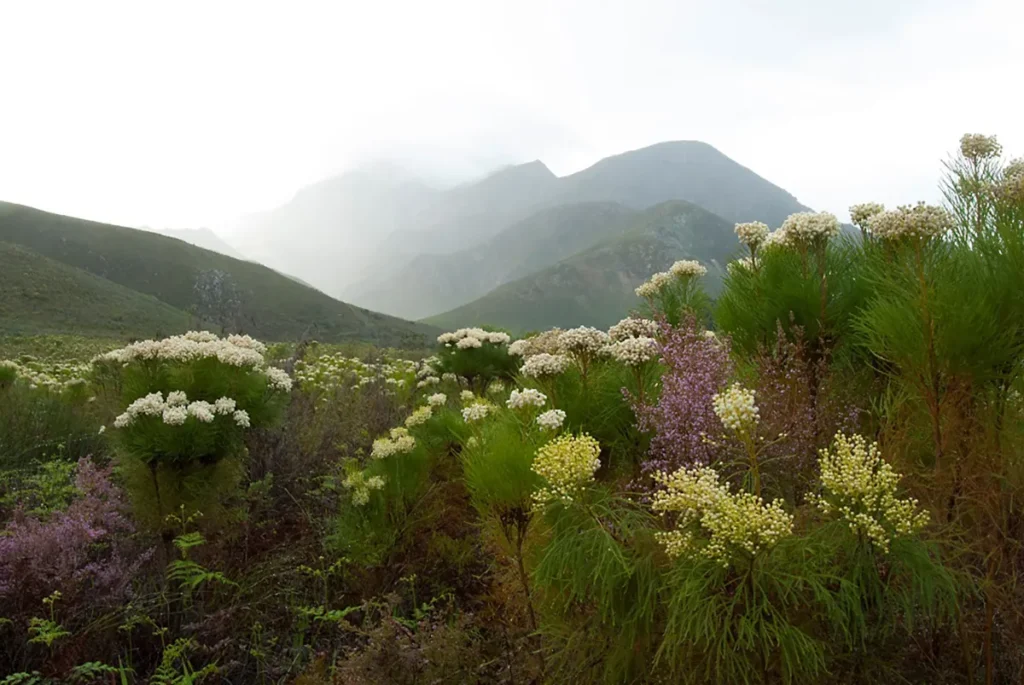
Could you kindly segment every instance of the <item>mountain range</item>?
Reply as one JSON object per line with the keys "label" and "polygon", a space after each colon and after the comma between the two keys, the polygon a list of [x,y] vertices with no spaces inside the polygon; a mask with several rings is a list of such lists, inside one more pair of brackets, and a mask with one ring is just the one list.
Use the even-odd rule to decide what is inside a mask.
{"label": "mountain range", "polygon": [[428,325],[408,322],[338,301],[258,263],[236,259],[152,232],[77,219],[9,203],[0,203],[0,242],[5,268],[0,270],[0,289],[4,294],[4,307],[0,309],[0,332],[87,332],[118,337],[139,337],[173,333],[200,326],[241,330],[270,341],[296,340],[305,337],[330,342],[363,340],[383,345],[422,347],[439,331]]}
{"label": "mountain range", "polygon": [[[392,166],[361,169],[330,179],[298,193],[294,199],[276,210],[243,220],[235,229],[242,250],[272,267],[297,274],[326,292],[374,310],[410,319],[430,319],[469,304],[500,287],[552,267],[579,252],[619,238],[648,209],[669,201],[683,201],[699,207],[729,223],[760,220],[775,228],[791,213],[808,210],[795,197],[705,143],[694,141],[667,142],[609,157],[577,173],[558,178],[540,161],[503,168],[479,181],[444,190],[434,189]],[[490,324],[505,325],[505,317],[496,314]],[[679,256],[702,259],[709,255],[686,253]]]}

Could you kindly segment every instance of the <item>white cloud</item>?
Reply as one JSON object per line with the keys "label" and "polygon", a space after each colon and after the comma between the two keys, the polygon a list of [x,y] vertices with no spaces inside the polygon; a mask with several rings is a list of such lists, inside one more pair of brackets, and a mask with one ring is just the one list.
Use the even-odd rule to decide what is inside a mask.
{"label": "white cloud", "polygon": [[575,171],[607,155],[669,139],[702,139],[798,196],[804,203],[841,214],[853,202],[875,199],[892,204],[934,197],[941,161],[964,131],[997,133],[1008,150],[1024,154],[1024,128],[1018,123],[1024,97],[1016,84],[1024,64],[1014,31],[1024,22],[1024,6],[1011,0],[974,2],[697,2],[623,0],[603,3],[532,0],[513,2],[205,2],[149,3],[92,1],[6,3],[0,10],[6,38],[0,44],[0,193],[7,199],[92,218],[131,224],[186,226],[215,223],[286,200],[299,187],[368,157],[406,156],[449,177],[478,173],[492,164],[541,158],[559,174]]}

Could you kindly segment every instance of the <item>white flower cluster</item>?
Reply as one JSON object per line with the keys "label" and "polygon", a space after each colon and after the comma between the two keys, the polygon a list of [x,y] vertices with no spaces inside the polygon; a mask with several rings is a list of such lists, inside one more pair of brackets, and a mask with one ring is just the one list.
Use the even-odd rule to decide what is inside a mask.
{"label": "white flower cluster", "polygon": [[137,418],[144,416],[159,417],[165,425],[183,425],[190,416],[202,423],[212,423],[218,415],[230,416],[238,426],[245,428],[250,427],[250,419],[247,412],[236,408],[235,400],[223,396],[212,404],[202,400],[197,400],[190,403],[184,391],[170,391],[166,398],[159,392],[149,394],[130,403],[123,413],[117,416],[113,422],[114,428],[126,428],[134,424]]}
{"label": "white flower cluster", "polygon": [[892,241],[907,239],[920,239],[925,240],[940,236],[952,228],[952,218],[946,210],[920,202],[914,206],[901,206],[895,210],[880,212],[871,217],[868,224],[870,231],[880,239]]}
{"label": "white flower cluster", "polygon": [[568,368],[571,363],[570,358],[560,354],[538,353],[527,358],[521,369],[521,373],[525,376],[535,378],[542,378],[557,375],[562,373]]}
{"label": "white flower cluster", "polygon": [[[463,328],[455,331],[441,334],[437,339],[438,343],[447,347],[455,346],[460,349],[479,348],[485,343],[497,345],[507,345],[511,339],[507,333],[500,332],[486,331],[480,328]],[[463,342],[469,340],[471,342]]]}
{"label": "white flower cluster", "polygon": [[464,408],[462,411],[463,420],[468,423],[480,421],[487,417],[491,409],[491,405],[482,402],[478,402]]}
{"label": "white flower cluster", "polygon": [[884,205],[879,203],[869,202],[871,203],[865,203],[853,205],[849,208],[851,222],[863,230],[869,230],[871,219],[876,215],[885,211]]}
{"label": "white flower cluster", "polygon": [[678,260],[669,268],[669,273],[677,278],[682,279],[701,277],[707,274],[707,269],[696,260]]}
{"label": "white flower cluster", "polygon": [[711,468],[689,469],[683,468],[671,474],[663,472],[655,474],[654,479],[666,488],[654,494],[652,509],[663,515],[673,513],[677,515],[675,529],[656,535],[670,557],[702,557],[716,561],[724,567],[728,566],[736,553],[740,552],[754,555],[775,545],[783,538],[792,534],[793,516],[784,511],[778,499],[767,505],[760,497],[747,492],[731,493],[728,484],[720,482],[718,473]]}
{"label": "white flower cluster", "polygon": [[563,410],[557,409],[552,409],[542,413],[537,417],[536,422],[541,429],[551,431],[556,431],[561,428],[566,418],[566,414]]}
{"label": "white flower cluster", "polygon": [[394,387],[404,387],[411,383],[419,366],[414,361],[401,359],[387,360],[380,363],[368,363],[356,358],[351,358],[338,354],[323,354],[310,361],[300,360],[295,363],[295,378],[304,389],[324,393],[330,392],[341,387],[356,386],[360,387],[381,382]]}
{"label": "white flower cluster", "polygon": [[877,443],[868,444],[864,436],[856,435],[848,438],[840,433],[836,435],[831,449],[821,449],[819,462],[823,494],[809,497],[825,515],[834,514],[847,521],[853,531],[865,536],[884,552],[888,552],[893,536],[914,534],[928,523],[927,511],[919,510],[917,499],[897,497],[898,485],[901,478],[881,456]]}
{"label": "white flower cluster", "polygon": [[125,364],[138,360],[146,361],[151,360],[186,362],[209,358],[214,358],[224,364],[232,366],[258,368],[264,364],[263,353],[244,342],[242,336],[232,336],[243,344],[237,344],[230,339],[221,339],[210,332],[192,332],[159,340],[148,340],[140,341],[106,353],[95,359],[103,361],[110,361]]}
{"label": "white flower cluster", "polygon": [[840,225],[837,218],[833,214],[826,212],[798,212],[790,215],[783,223],[779,230],[783,233],[779,238],[792,245],[808,245],[826,241],[838,235],[840,231]]}
{"label": "white flower cluster", "polygon": [[487,394],[496,396],[504,393],[507,389],[505,383],[500,380],[494,380],[487,386],[486,391]]}
{"label": "white flower cluster", "polygon": [[46,363],[29,359],[21,363],[10,360],[0,360],[0,367],[10,369],[19,378],[28,384],[31,389],[45,388],[49,390],[60,391],[86,382],[84,377],[89,373],[90,366],[85,364],[62,362],[50,362]]}
{"label": "white flower cluster", "polygon": [[604,348],[602,352],[622,364],[635,367],[640,366],[657,358],[658,354],[658,342],[654,338],[646,337],[632,337],[620,340]]}
{"label": "white flower cluster", "polygon": [[627,317],[611,327],[608,332],[611,340],[616,342],[629,338],[636,338],[643,337],[656,338],[660,331],[658,323],[654,321],[647,319],[631,317]]}
{"label": "white flower cluster", "polygon": [[412,428],[426,423],[432,416],[432,408],[429,404],[418,408],[411,413],[406,419],[404,424],[406,428]]}
{"label": "white flower cluster", "polygon": [[269,365],[264,371],[268,379],[268,384],[272,389],[284,392],[290,392],[292,388],[292,380],[286,371]]}
{"label": "white flower cluster", "polygon": [[759,420],[759,409],[755,403],[755,394],[753,390],[747,389],[738,383],[733,383],[726,391],[715,394],[712,399],[714,411],[725,427],[738,433],[751,433]]}
{"label": "white flower cluster", "polygon": [[732,261],[727,264],[727,271],[732,274],[742,271],[749,271],[753,270],[754,265],[751,257],[743,257]]}
{"label": "white flower cluster", "polygon": [[367,478],[362,470],[348,474],[342,485],[344,488],[352,491],[351,500],[354,506],[363,506],[368,503],[371,491],[376,490],[381,490],[384,486],[385,480],[380,476],[372,476]]}
{"label": "white flower cluster", "polygon": [[736,223],[734,230],[740,241],[754,250],[763,243],[770,233],[769,227],[762,222],[756,221],[754,222]]}
{"label": "white flower cluster", "polygon": [[420,389],[434,385],[437,385],[441,383],[441,379],[436,376],[428,376],[420,380],[417,384],[417,388],[421,388]]}
{"label": "white flower cluster", "polygon": [[960,141],[960,150],[964,157],[973,161],[998,157],[1002,153],[1002,148],[995,136],[986,136],[982,134],[964,134]]}
{"label": "white flower cluster", "polygon": [[416,372],[416,378],[421,379],[428,376],[435,376],[439,374],[437,368],[440,363],[440,359],[435,355],[422,359]]}
{"label": "white flower cluster", "polygon": [[[247,335],[229,335],[226,339],[228,343],[239,347],[251,349],[262,355],[266,355],[267,349],[265,344]],[[208,332],[201,332],[207,336],[214,336],[207,341],[213,342],[217,337]]]}
{"label": "white flower cluster", "polygon": [[658,272],[651,275],[648,280],[635,289],[636,295],[647,299],[653,298],[659,295],[663,289],[673,282],[673,275],[668,272]]}
{"label": "white flower cluster", "polygon": [[436,393],[431,395],[427,398],[427,402],[428,406],[433,407],[442,407],[446,405],[447,401],[447,395],[443,393]]}
{"label": "white flower cluster", "polygon": [[547,396],[536,389],[529,388],[522,390],[513,390],[506,404],[509,409],[522,409],[532,407],[543,407],[547,401]]}
{"label": "white flower cluster", "polygon": [[371,453],[371,457],[375,459],[384,459],[396,455],[410,452],[415,448],[416,444],[415,438],[411,436],[406,428],[397,427],[390,430],[389,437],[379,438],[373,442]]}
{"label": "white flower cluster", "polygon": [[601,349],[609,343],[610,339],[607,333],[592,327],[582,326],[561,332],[558,342],[560,352],[578,358],[588,358],[599,353]]}
{"label": "white flower cluster", "polygon": [[460,392],[460,399],[463,403],[467,402],[471,402],[475,400],[476,396],[472,391],[467,389]]}
{"label": "white flower cluster", "polygon": [[516,341],[511,344],[508,351],[510,355],[526,358],[541,353],[555,354],[560,352],[560,338],[562,330],[557,327],[533,336]]}
{"label": "white flower cluster", "polygon": [[594,475],[600,466],[600,444],[586,433],[578,436],[566,435],[559,436],[544,445],[538,450],[531,469],[546,480],[546,485],[533,494],[533,500],[542,505],[557,501],[569,504],[583,487],[594,480]]}

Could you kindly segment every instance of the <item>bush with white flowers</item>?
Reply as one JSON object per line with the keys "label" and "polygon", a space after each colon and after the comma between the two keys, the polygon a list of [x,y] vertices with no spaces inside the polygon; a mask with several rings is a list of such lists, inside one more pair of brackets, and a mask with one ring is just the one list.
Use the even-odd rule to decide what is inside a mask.
{"label": "bush with white flowers", "polygon": [[[472,384],[480,384],[480,391],[495,379],[511,378],[515,371],[516,361],[510,350],[511,337],[507,333],[499,331],[490,331],[480,328],[464,328],[442,334],[437,339],[439,345],[436,361],[430,367],[435,373],[450,374],[456,377],[464,377]],[[420,381],[420,387],[427,387],[437,375],[431,375]]]}

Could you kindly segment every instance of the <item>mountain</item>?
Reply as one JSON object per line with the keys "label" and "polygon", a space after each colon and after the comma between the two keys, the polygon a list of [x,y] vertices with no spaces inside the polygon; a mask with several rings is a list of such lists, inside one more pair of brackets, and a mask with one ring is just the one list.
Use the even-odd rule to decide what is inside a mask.
{"label": "mountain", "polygon": [[405,318],[418,319],[470,302],[499,286],[539,270],[609,237],[624,232],[638,213],[618,203],[592,202],[557,206],[539,211],[505,229],[480,245],[448,254],[422,254],[414,258],[403,268],[362,294],[353,293],[363,304],[373,309],[392,312]]}
{"label": "mountain", "polygon": [[560,203],[596,200],[618,202],[637,209],[643,209],[668,200],[683,200],[697,205],[731,222],[761,221],[776,229],[791,213],[809,210],[789,193],[729,158],[710,145],[697,141],[674,141],[661,143],[602,159],[591,167],[560,179],[560,191],[554,200]]}
{"label": "mountain", "polygon": [[187,330],[192,319],[189,315],[151,296],[140,293],[89,273],[45,257],[23,247],[0,241],[0,290],[5,294],[0,300],[0,331],[6,334],[75,333],[88,336],[118,338],[149,337]]}
{"label": "mountain", "polygon": [[183,241],[192,245],[238,259],[243,260],[248,259],[208,228],[199,228],[197,229],[159,229],[154,232]]}
{"label": "mountain", "polygon": [[[359,278],[386,237],[415,223],[413,218],[435,202],[439,192],[392,165],[373,165],[348,172],[300,190],[291,201],[276,209],[243,217],[231,227],[232,240],[242,252],[254,260],[281,272],[299,275],[314,286],[334,296],[340,296],[345,288]],[[400,258],[409,259],[410,253]]]}
{"label": "mountain", "polygon": [[740,248],[733,232],[733,223],[686,201],[671,201],[654,206],[638,215],[628,230],[535,273],[502,286],[474,302],[426,319],[428,323],[449,330],[464,326],[489,324],[508,328],[518,333],[557,326],[566,327],[589,325],[604,328],[612,325],[641,304],[633,290],[654,272],[665,270],[677,259],[699,259],[710,271],[704,279],[706,287],[713,292],[720,286],[724,266]]}
{"label": "mountain", "polygon": [[[791,213],[808,210],[791,195],[703,142],[678,141],[663,143],[602,159],[591,167],[565,177],[542,181],[539,166],[533,192],[517,194],[519,205],[504,204],[490,213],[468,214],[459,219],[436,223],[423,230],[399,232],[391,243],[385,266],[372,267],[368,278],[344,294],[356,303],[396,315],[419,318],[468,302],[508,279],[499,266],[516,233],[529,228],[531,219],[514,221],[515,209],[544,223],[544,212],[594,203],[612,203],[637,212],[670,200],[688,201],[732,222],[760,220],[776,228]],[[551,265],[572,253],[606,239],[605,226],[597,220],[590,234],[580,222],[568,221],[575,228],[563,234],[557,221],[550,224],[550,234],[530,264],[535,270]],[[475,264],[494,269],[497,279],[478,277]],[[403,261],[401,255],[419,246],[419,255]],[[480,199],[492,197],[473,186],[462,191],[475,192]],[[480,241],[478,236],[489,234],[502,237],[500,241]],[[462,236],[454,242],[465,245],[462,249],[453,248],[452,236]],[[450,260],[430,256],[447,252]],[[527,234],[522,241],[536,240],[536,234]],[[525,173],[525,165],[513,168]]]}
{"label": "mountain", "polygon": [[103,224],[54,214],[19,205],[0,202],[0,241],[16,244],[46,258],[86,272],[139,293],[149,295],[180,311],[194,312],[203,319],[224,323],[268,340],[292,340],[307,336],[324,341],[362,340],[384,345],[421,346],[435,331],[428,326],[412,323],[340,302],[261,265],[221,255],[172,238],[140,230]]}

